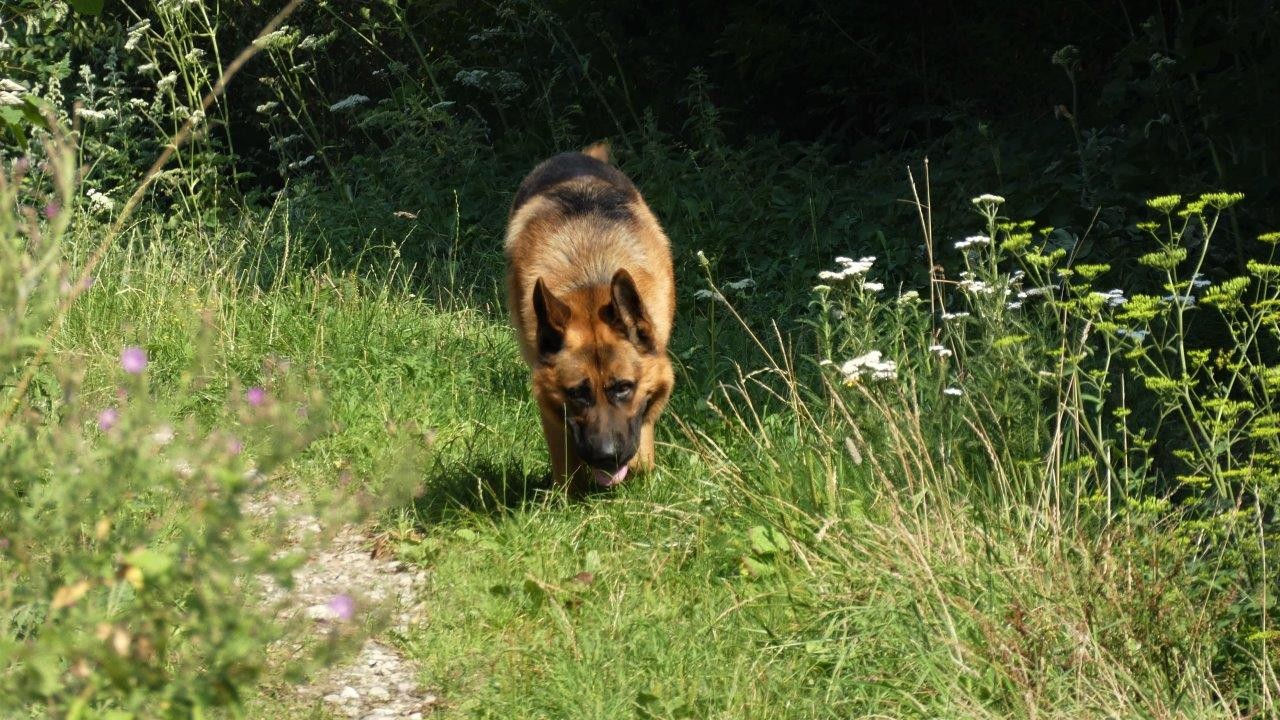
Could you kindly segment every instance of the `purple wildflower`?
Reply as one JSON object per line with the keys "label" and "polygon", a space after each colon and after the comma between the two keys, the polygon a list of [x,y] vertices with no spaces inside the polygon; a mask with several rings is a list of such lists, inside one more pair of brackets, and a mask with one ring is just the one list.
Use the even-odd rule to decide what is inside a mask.
{"label": "purple wildflower", "polygon": [[351,596],[344,594],[340,594],[333,597],[328,604],[328,608],[333,614],[336,619],[343,621],[349,621],[354,617],[355,607],[355,601]]}
{"label": "purple wildflower", "polygon": [[243,444],[239,439],[231,435],[227,440],[226,446],[227,452],[231,455],[237,455],[241,453],[243,449]]}
{"label": "purple wildflower", "polygon": [[134,346],[128,346],[123,349],[120,360],[121,366],[125,372],[136,375],[140,374],[146,369],[148,362],[146,351],[140,347]]}
{"label": "purple wildflower", "polygon": [[114,407],[108,407],[99,412],[97,419],[97,426],[101,431],[105,432],[111,429],[119,420],[119,413]]}
{"label": "purple wildflower", "polygon": [[253,407],[260,407],[266,400],[266,392],[263,387],[255,386],[248,389],[245,394],[246,401]]}
{"label": "purple wildflower", "polygon": [[45,218],[52,220],[59,214],[61,208],[59,204],[55,202],[50,202],[44,206],[43,211]]}

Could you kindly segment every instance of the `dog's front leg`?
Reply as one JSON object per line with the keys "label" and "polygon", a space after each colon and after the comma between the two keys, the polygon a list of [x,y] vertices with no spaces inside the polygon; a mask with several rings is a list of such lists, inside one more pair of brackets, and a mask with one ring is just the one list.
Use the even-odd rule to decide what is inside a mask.
{"label": "dog's front leg", "polygon": [[644,474],[652,472],[655,466],[654,427],[654,421],[650,420],[643,423],[640,430],[640,436],[636,453],[629,465],[631,470]]}

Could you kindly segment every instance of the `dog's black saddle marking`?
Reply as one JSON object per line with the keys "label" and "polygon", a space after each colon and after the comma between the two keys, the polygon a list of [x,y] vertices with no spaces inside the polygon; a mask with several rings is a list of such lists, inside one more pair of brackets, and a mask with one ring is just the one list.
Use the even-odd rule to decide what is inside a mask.
{"label": "dog's black saddle marking", "polygon": [[[568,217],[595,213],[612,220],[628,220],[632,218],[630,203],[640,195],[633,183],[618,169],[604,162],[578,152],[566,152],[554,156],[540,164],[523,180],[516,193],[511,212],[513,213],[534,197],[541,194],[557,204],[563,213]],[[603,182],[576,185],[569,187],[559,187],[568,180],[592,178]]]}

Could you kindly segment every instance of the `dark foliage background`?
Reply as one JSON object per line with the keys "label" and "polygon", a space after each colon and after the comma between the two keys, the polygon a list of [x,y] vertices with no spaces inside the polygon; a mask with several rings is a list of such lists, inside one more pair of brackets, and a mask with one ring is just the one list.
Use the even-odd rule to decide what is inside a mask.
{"label": "dark foliage background", "polygon": [[[1248,201],[1230,217],[1230,237],[1209,260],[1211,274],[1232,274],[1261,249],[1252,238],[1277,225],[1275,167],[1280,120],[1270,107],[1280,69],[1280,10],[1269,0],[1178,2],[1081,1],[1049,5],[1009,2],[650,2],[381,0],[357,2],[306,2],[291,20],[292,36],[257,59],[233,86],[204,146],[227,170],[205,184],[225,184],[248,205],[261,205],[287,184],[316,254],[361,257],[367,247],[393,242],[423,268],[449,261],[480,278],[491,272],[507,204],[518,179],[541,157],[603,138],[612,140],[620,163],[645,189],[686,258],[704,249],[727,275],[757,280],[753,302],[781,314],[802,300],[813,273],[837,254],[876,254],[904,283],[918,282],[925,272],[924,250],[905,172],[911,166],[921,182],[927,156],[939,246],[974,229],[967,197],[986,191],[1008,196],[1010,212],[1061,229],[1056,238],[1080,260],[1111,261],[1124,270],[1146,248],[1131,213],[1153,194],[1221,189],[1244,191]],[[46,4],[22,0],[8,7],[15,46],[27,53],[5,56],[6,71],[60,72],[68,106],[82,88],[75,68],[114,56],[130,91],[144,92],[152,79],[134,72],[143,59],[117,50],[127,28],[165,3],[106,1],[100,16],[70,15],[24,39],[21,19],[47,13]],[[214,9],[215,21],[195,45],[227,53],[246,44],[280,3],[254,0]],[[123,170],[140,174],[156,145],[136,142]],[[355,93],[369,99],[353,110],[332,110],[333,104]],[[265,115],[259,108],[275,100],[282,107]],[[416,216],[409,229],[397,210]],[[281,144],[301,128],[302,140]]]}

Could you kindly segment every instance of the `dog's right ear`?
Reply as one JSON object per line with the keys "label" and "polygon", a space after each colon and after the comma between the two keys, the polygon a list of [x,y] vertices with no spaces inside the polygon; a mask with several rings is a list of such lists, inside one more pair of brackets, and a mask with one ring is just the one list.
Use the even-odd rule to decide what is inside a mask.
{"label": "dog's right ear", "polygon": [[570,318],[570,308],[547,289],[542,279],[538,277],[533,290],[532,301],[537,323],[536,336],[538,355],[543,362],[547,362],[563,348],[564,330]]}

